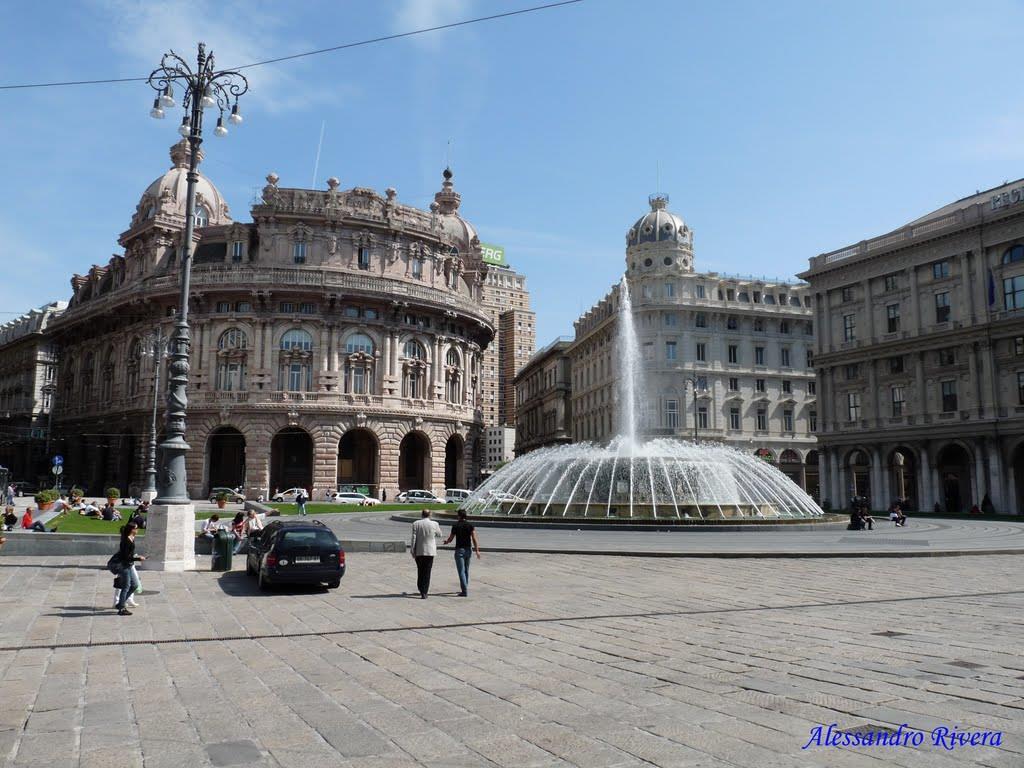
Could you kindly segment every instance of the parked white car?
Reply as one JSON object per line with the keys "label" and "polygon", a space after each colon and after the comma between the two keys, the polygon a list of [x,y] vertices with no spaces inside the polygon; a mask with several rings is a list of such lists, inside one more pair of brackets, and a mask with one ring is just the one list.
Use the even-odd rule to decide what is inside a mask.
{"label": "parked white car", "polygon": [[396,503],[427,504],[442,504],[444,502],[429,491],[423,490],[409,490],[399,494],[396,498]]}
{"label": "parked white car", "polygon": [[342,504],[357,504],[363,506],[373,506],[381,503],[378,499],[357,492],[341,491],[330,489],[325,494],[325,498],[333,503]]}
{"label": "parked white car", "polygon": [[299,488],[290,488],[286,490],[278,493],[272,497],[272,501],[277,502],[294,502],[300,491],[309,500],[309,494],[305,489]]}
{"label": "parked white car", "polygon": [[451,488],[445,490],[445,503],[454,504],[460,504],[470,497],[472,492],[464,489]]}

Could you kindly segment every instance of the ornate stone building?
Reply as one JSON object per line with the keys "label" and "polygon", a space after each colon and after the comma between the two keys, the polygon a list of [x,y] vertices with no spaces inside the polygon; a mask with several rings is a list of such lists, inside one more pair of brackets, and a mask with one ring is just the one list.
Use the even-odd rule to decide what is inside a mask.
{"label": "ornate stone building", "polygon": [[[406,488],[473,487],[482,457],[481,355],[494,336],[493,324],[479,303],[486,274],[474,228],[459,215],[460,199],[448,170],[429,212],[398,203],[396,190],[341,189],[337,179],[329,178],[327,190],[287,188],[271,173],[247,224],[233,221],[219,192],[206,176],[199,179],[190,310],[192,334],[188,435],[189,491],[196,498],[213,487],[243,485],[252,496],[298,485],[311,489],[315,498],[341,483],[392,497]],[[179,292],[179,250],[184,229],[185,181],[189,150],[183,141],[171,148],[172,168],[145,190],[128,229],[119,237],[125,253],[72,278],[71,306],[50,329],[63,354],[54,419],[62,437],[68,478],[95,491],[110,482],[124,490],[141,488],[154,392],[154,364],[144,339],[157,327],[169,332]]]}
{"label": "ornate stone building", "polygon": [[[646,385],[641,397],[645,407],[638,422],[644,435],[719,441],[770,460],[813,496],[817,496],[818,460],[816,445],[817,400],[813,364],[814,327],[810,292],[805,284],[695,272],[692,229],[681,218],[667,210],[668,197],[651,196],[650,209],[627,231],[626,268]],[[617,419],[617,383],[622,376],[615,348],[620,294],[617,286],[575,322],[575,340],[568,351],[572,374],[571,428],[573,440],[605,441],[622,431]]]}
{"label": "ornate stone building", "polygon": [[515,379],[517,395],[516,441],[515,446],[516,455],[521,455],[538,448],[572,442],[571,413],[571,361],[568,353],[573,341],[568,338],[557,338],[533,356]]}
{"label": "ornate stone building", "polygon": [[891,232],[811,259],[804,276],[814,292],[818,327],[816,364],[822,402],[819,437],[822,447],[822,494],[836,505],[845,504],[854,493],[869,496],[878,508],[897,497],[908,498],[915,509],[965,511],[988,496],[997,512],[1019,513],[1024,506],[1024,179],[956,201]]}
{"label": "ornate stone building", "polygon": [[0,463],[11,471],[12,479],[37,483],[51,482],[49,458],[45,449],[49,443],[50,415],[56,381],[58,355],[47,334],[50,325],[66,308],[66,302],[52,302],[0,326]]}

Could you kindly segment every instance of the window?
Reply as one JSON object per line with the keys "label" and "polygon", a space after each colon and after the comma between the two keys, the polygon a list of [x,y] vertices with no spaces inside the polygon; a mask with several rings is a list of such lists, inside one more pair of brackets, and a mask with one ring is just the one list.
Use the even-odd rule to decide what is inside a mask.
{"label": "window", "polygon": [[812,432],[817,432],[817,412],[814,410],[810,410],[808,413],[809,430]]}
{"label": "window", "polygon": [[408,340],[404,346],[404,357],[417,360],[425,360],[425,353],[421,344],[417,341],[413,340]]}
{"label": "window", "polygon": [[794,431],[793,411],[790,409],[785,409],[783,412],[783,431],[790,433]]}
{"label": "window", "polygon": [[755,388],[757,392],[762,393],[766,392],[766,380],[762,378],[755,379]]}
{"label": "window", "polygon": [[1024,337],[1015,337],[1013,341],[1014,353],[1016,356],[1020,356],[1024,355]]}
{"label": "window", "polygon": [[814,326],[813,321],[807,320],[804,324],[804,334],[810,336],[814,334]]}
{"label": "window", "polygon": [[809,347],[806,351],[806,366],[809,370],[813,368],[813,353]]}
{"label": "window", "polygon": [[247,336],[243,331],[237,328],[230,328],[220,335],[218,342],[218,350],[243,350],[247,348]]}
{"label": "window", "polygon": [[665,400],[665,410],[664,414],[665,418],[665,427],[672,429],[676,429],[678,426],[678,401],[674,399]]}
{"label": "window", "polygon": [[729,363],[734,364],[738,363],[739,356],[738,355],[738,345],[728,345],[727,352],[728,357],[727,358]]}
{"label": "window", "polygon": [[360,311],[358,307],[352,306],[345,306],[343,309],[343,315],[347,317],[358,318],[360,315]]}
{"label": "window", "polygon": [[753,294],[753,303],[761,303],[761,292],[759,291],[754,291]]}
{"label": "window", "polygon": [[1009,310],[1024,309],[1024,276],[1017,276],[1003,279],[1004,303],[1005,309]]}
{"label": "window", "polygon": [[649,361],[654,360],[654,348],[653,342],[648,342],[643,344],[642,351],[643,359]]}
{"label": "window", "polygon": [[790,367],[791,363],[790,348],[782,348],[780,352],[781,367]]}
{"label": "window", "polygon": [[297,242],[293,244],[293,263],[298,264],[306,264],[306,242]]}
{"label": "window", "polygon": [[957,410],[958,404],[957,399],[956,384],[955,380],[941,381],[942,412],[953,412]]}
{"label": "window", "polygon": [[194,227],[204,227],[208,225],[209,221],[209,213],[205,206],[201,205],[196,205],[194,212]]}
{"label": "window", "polygon": [[860,420],[861,412],[861,394],[852,392],[847,394],[848,414],[848,421],[853,422]]}
{"label": "window", "polygon": [[[706,362],[706,344],[702,342],[698,342],[696,345],[696,360],[699,362]],[[671,359],[675,359],[674,357]],[[673,344],[674,347],[674,341]],[[674,355],[674,349],[673,352]]]}
{"label": "window", "polygon": [[231,312],[231,302],[217,302],[216,307],[216,312],[221,313]]}
{"label": "window", "polygon": [[245,248],[244,242],[240,241],[234,241],[231,245],[231,261],[234,263],[238,263],[242,262]]}
{"label": "window", "polygon": [[1018,402],[1020,405],[1024,405],[1024,372],[1017,372],[1018,396]]}
{"label": "window", "polygon": [[890,357],[888,361],[889,365],[889,374],[899,374],[904,372],[904,358],[901,356]]}
{"label": "window", "polygon": [[317,309],[317,304],[310,302],[303,302],[299,304],[299,313],[304,314],[310,315],[315,314]]}
{"label": "window", "polygon": [[852,314],[843,315],[844,335],[844,341],[851,342],[856,340],[856,315]]}
{"label": "window", "polygon": [[1019,261],[1024,260],[1024,245],[1017,244],[1007,249],[1002,256],[1002,263],[1007,264]]}
{"label": "window", "polygon": [[884,289],[886,292],[893,291],[897,290],[898,286],[898,278],[896,274],[895,274],[885,276],[884,281]]}
{"label": "window", "polygon": [[297,309],[297,305],[292,302],[280,302],[279,307],[279,311],[282,313],[295,313]]}
{"label": "window", "polygon": [[[674,298],[674,283],[670,282],[666,282],[663,286],[663,296],[666,298]],[[702,286],[698,287],[702,290]],[[702,293],[697,295],[702,296]]]}
{"label": "window", "polygon": [[950,265],[948,261],[944,260],[933,263],[933,278],[937,280],[947,278],[950,276]]}
{"label": "window", "polygon": [[816,396],[816,382],[812,380],[807,382],[807,396]]}
{"label": "window", "polygon": [[937,354],[938,365],[943,367],[948,366],[956,365],[956,355],[955,348],[945,348],[939,350]]}
{"label": "window", "polygon": [[785,394],[792,394],[792,382],[789,380],[782,380],[782,392]]}
{"label": "window", "polygon": [[[705,298],[705,286],[702,284],[697,284],[695,288],[696,292],[696,297],[701,299]],[[665,295],[671,295],[670,293]]]}
{"label": "window", "polygon": [[756,412],[756,430],[763,431],[767,430],[767,410],[761,406]]}
{"label": "window", "polygon": [[790,324],[788,320],[781,320],[779,324],[779,332],[782,334],[790,334]]}
{"label": "window", "polygon": [[740,407],[730,407],[730,429],[735,430],[741,430],[741,424]]}
{"label": "window", "polygon": [[675,341],[665,341],[665,360],[677,360],[677,345]]}
{"label": "window", "polygon": [[229,360],[218,363],[217,372],[216,388],[221,391],[243,391],[245,388],[245,361]]}
{"label": "window", "polygon": [[749,294],[745,291],[740,291],[738,294],[738,301],[749,303],[750,301]]}
{"label": "window", "polygon": [[846,364],[844,368],[845,379],[849,381],[850,380],[855,380],[859,378],[859,364]]}
{"label": "window", "polygon": [[755,365],[765,365],[765,348],[760,346],[756,346],[754,350]]}
{"label": "window", "polygon": [[887,333],[897,333],[900,329],[900,304],[891,304],[886,306],[887,318]]}
{"label": "window", "polygon": [[903,386],[893,386],[891,389],[891,412],[893,417],[898,417],[903,416],[905,404],[905,395]]}
{"label": "window", "polygon": [[663,322],[666,327],[676,327],[678,324],[678,318],[675,312],[666,312],[663,316]]}
{"label": "window", "polygon": [[280,349],[286,351],[312,351],[312,337],[307,331],[300,329],[291,329],[285,333],[282,337],[280,345]]}
{"label": "window", "polygon": [[735,290],[731,288],[726,290],[726,296],[727,300],[731,301],[735,300]]}
{"label": "window", "polygon": [[421,279],[423,274],[423,268],[424,260],[421,258],[414,258],[412,262],[412,276],[417,279]]}
{"label": "window", "polygon": [[697,414],[697,424],[699,429],[707,429],[709,425],[708,416],[708,410],[707,406],[699,406]]}
{"label": "window", "polygon": [[[371,308],[363,309],[363,317],[366,319],[378,319],[378,313],[376,309]],[[462,332],[460,328],[460,333]]]}
{"label": "window", "polygon": [[849,286],[841,288],[841,300],[844,302],[848,302],[853,300],[853,288]]}
{"label": "window", "polygon": [[756,332],[765,332],[765,325],[763,319],[755,319],[753,325],[753,330]]}
{"label": "window", "polygon": [[948,321],[950,317],[950,313],[949,292],[941,292],[935,294],[934,298],[935,304],[935,311],[936,323],[943,323]]}
{"label": "window", "polygon": [[727,330],[736,330],[738,327],[738,319],[734,316],[729,316],[727,319]]}
{"label": "window", "polygon": [[252,308],[251,307],[251,303],[248,301],[238,301],[235,306],[235,312],[250,312]]}
{"label": "window", "polygon": [[735,392],[739,391],[739,379],[736,377],[729,377],[728,383],[729,391]]}
{"label": "window", "polygon": [[642,296],[644,299],[648,299],[652,298],[652,291],[650,285],[644,284],[642,287]]}
{"label": "window", "polygon": [[358,265],[359,269],[367,270],[370,266],[370,251],[368,247],[360,247],[358,251]]}
{"label": "window", "polygon": [[697,313],[695,317],[695,326],[699,328],[707,328],[707,318],[706,314],[702,313]]}

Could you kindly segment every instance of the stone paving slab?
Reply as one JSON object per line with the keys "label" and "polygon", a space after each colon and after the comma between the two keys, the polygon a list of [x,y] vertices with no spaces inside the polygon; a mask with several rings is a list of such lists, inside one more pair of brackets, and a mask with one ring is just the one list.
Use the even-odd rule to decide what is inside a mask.
{"label": "stone paving slab", "polygon": [[[413,599],[415,571],[409,555],[359,553],[349,557],[349,571],[339,590],[297,589],[260,593],[244,572],[143,573],[142,605],[131,618],[114,615],[105,558],[3,558],[0,566],[0,764],[33,768],[112,766],[337,766],[367,768],[422,766],[685,766],[782,768],[868,766],[1024,766],[1024,579],[1015,556],[982,556],[950,560],[894,559],[710,560],[488,553],[474,562],[471,597],[459,598],[450,557],[438,558],[430,600]],[[817,726],[895,728],[904,723],[914,727],[1002,731],[1001,747],[934,747],[803,747]]]}

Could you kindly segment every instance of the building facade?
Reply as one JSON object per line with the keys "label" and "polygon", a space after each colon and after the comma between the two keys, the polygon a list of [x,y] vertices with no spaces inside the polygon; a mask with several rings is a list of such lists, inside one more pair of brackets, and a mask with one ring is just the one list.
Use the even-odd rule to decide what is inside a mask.
{"label": "building facade", "polygon": [[0,370],[0,463],[11,471],[12,479],[38,484],[51,482],[50,463],[46,449],[49,444],[51,408],[57,379],[58,359],[57,351],[47,335],[50,324],[66,309],[66,302],[52,302],[0,326],[0,349],[3,355]]}
{"label": "building facade", "polygon": [[[344,484],[393,498],[401,489],[472,487],[483,465],[482,357],[495,332],[490,316],[480,308],[487,272],[474,228],[458,214],[460,199],[448,170],[429,212],[399,204],[395,190],[341,189],[332,177],[326,190],[287,188],[271,173],[247,225],[233,221],[219,192],[204,175],[199,180],[190,303],[192,338],[188,414],[188,477],[190,494],[198,498],[216,486],[244,486],[252,496],[294,486],[306,486],[317,499],[328,489]],[[119,237],[125,253],[72,278],[73,297],[68,308],[48,329],[62,356],[54,415],[69,480],[94,491],[110,483],[124,490],[142,486],[157,368],[145,338],[156,329],[169,334],[179,291],[178,254],[183,236],[188,148],[184,141],[171,148],[172,168],[145,190],[128,229]]]}
{"label": "building facade", "polygon": [[491,474],[505,464],[513,460],[515,456],[515,428],[504,425],[485,427],[485,438],[486,448],[484,474]]}
{"label": "building facade", "polygon": [[490,265],[484,281],[482,306],[488,314],[495,329],[495,340],[483,352],[483,388],[482,405],[485,424],[489,426],[515,426],[515,376],[535,351],[535,313],[530,310],[530,297],[525,277],[503,264]]}
{"label": "building facade", "polygon": [[914,509],[965,511],[987,499],[997,512],[1020,513],[1024,497],[1024,181],[1017,181],[952,203],[887,234],[812,259],[804,275],[815,295],[818,330],[816,364],[822,399],[819,427],[824,495],[837,507],[854,494],[869,495],[877,508],[896,498],[906,498]]}
{"label": "building facade", "polygon": [[[644,373],[639,428],[643,435],[719,441],[773,462],[813,496],[817,497],[818,455],[816,449],[817,394],[813,365],[814,324],[811,295],[805,284],[695,272],[692,231],[682,218],[668,211],[666,196],[651,196],[650,211],[638,219],[627,234],[626,271]],[[617,286],[575,322],[575,340],[569,350],[572,375],[571,424],[573,441],[607,441],[624,430],[619,415],[617,387],[622,375],[618,354],[619,290]]]}
{"label": "building facade", "polygon": [[567,338],[559,338],[549,344],[530,359],[515,379],[517,398],[516,441],[515,452],[517,456],[539,448],[572,442],[571,411],[571,388],[572,376],[569,352],[573,340]]}

